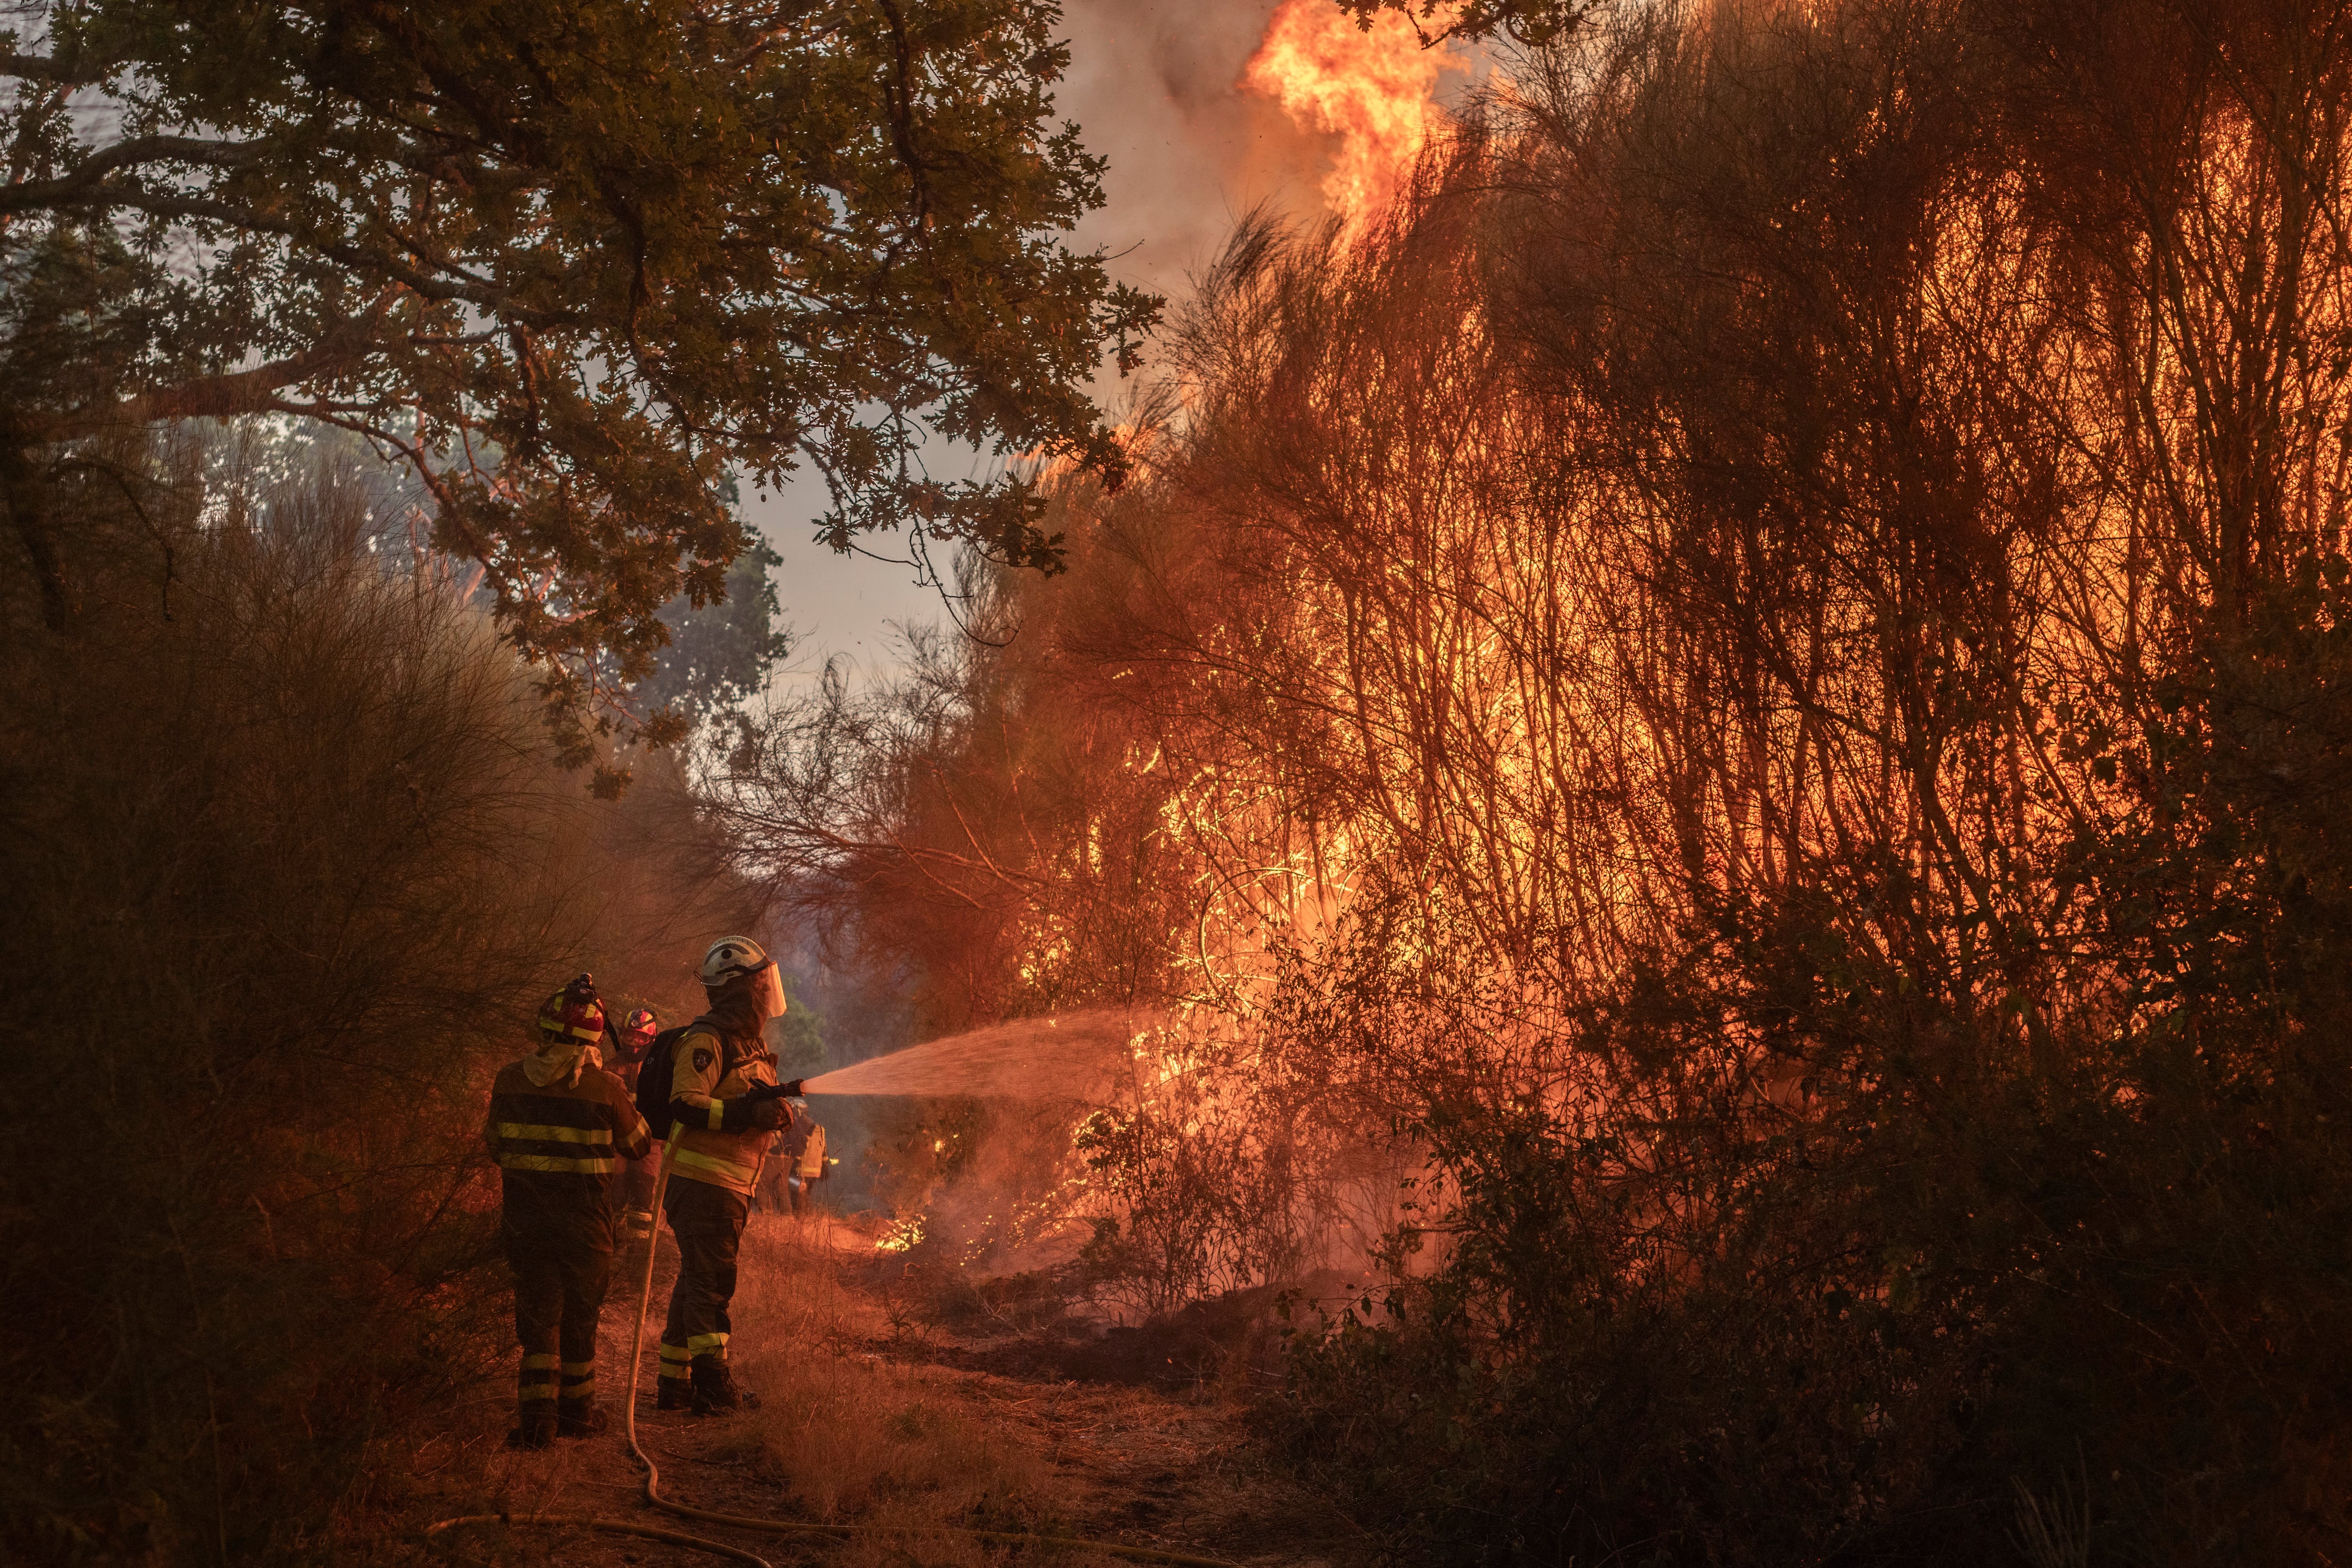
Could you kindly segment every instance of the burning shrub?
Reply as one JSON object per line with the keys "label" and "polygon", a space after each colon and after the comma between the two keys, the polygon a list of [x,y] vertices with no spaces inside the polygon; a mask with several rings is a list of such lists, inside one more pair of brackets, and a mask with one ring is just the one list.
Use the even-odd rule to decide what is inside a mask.
{"label": "burning shrub", "polygon": [[[1607,1089],[1499,1099],[1444,1091],[1408,1123],[1442,1174],[1397,1242],[1391,1285],[1294,1342],[1290,1395],[1273,1411],[1301,1459],[1398,1535],[1440,1560],[1581,1562],[1631,1550],[1654,1562],[1960,1563],[2005,1559],[2021,1531],[2019,1499],[2064,1499],[2102,1556],[2156,1563],[2200,1561],[2218,1541],[2239,1561],[2296,1562],[2342,1518],[2327,1479],[2337,1472],[2347,1304],[2346,1089],[2337,1053],[2338,982],[2274,992],[2274,949],[2209,979],[2193,1012],[2158,1008],[2117,1034],[2063,1026],[2041,1058],[1941,996],[1906,990],[1832,907],[1723,911],[1717,929],[1562,1032],[1563,1078]],[[2182,854],[2103,860],[2101,875],[2130,879],[2112,928],[2124,936],[2212,915],[2204,823],[2172,842]],[[1443,963],[1423,968],[1434,1008],[1318,1009],[1327,1049],[1394,1054],[1456,1026]],[[1792,1047],[1776,1093],[1755,1081],[1773,1062],[1725,1044],[1769,1030]],[[2223,1022],[2254,994],[2302,1018],[2286,1030]],[[2228,928],[2279,930],[2261,896],[2232,901]],[[2122,970],[2150,998],[2178,983],[2167,963]],[[1449,1246],[1419,1278],[1403,1266],[1427,1226]],[[1791,1008],[1792,973],[1815,994]]]}
{"label": "burning shrub", "polygon": [[[2149,1563],[2320,1561],[2343,1526],[2343,965],[2344,646],[2341,428],[2352,393],[2345,369],[2206,396],[2194,366],[2284,356],[2335,316],[2347,260],[2306,248],[2297,212],[2345,212],[2340,132],[2254,130],[2240,94],[2344,103],[2347,62],[2274,49],[2260,12],[1854,7],[1646,14],[1545,58],[1416,220],[1340,284],[1276,267],[1213,322],[1237,405],[1290,399],[1297,415],[1236,420],[1227,446],[1290,593],[1340,633],[1254,671],[1259,701],[1357,719],[1301,750],[1385,835],[1349,918],[1276,1009],[1277,1025],[1360,1084],[1427,1083],[1400,1127],[1432,1152],[1383,1311],[1346,1315],[1298,1350],[1298,1453],[1403,1539],[1442,1560],[1957,1563],[2065,1552]],[[1430,258],[1484,254],[1483,281],[1454,297],[1507,348],[1494,391],[1451,368],[1452,341],[1412,362],[1379,309],[1401,279],[1454,277]],[[1338,399],[1378,385],[1386,407],[1460,402],[1470,444],[1353,416]],[[1372,537],[1428,569],[1392,589],[1352,546]]]}
{"label": "burning shrub", "polygon": [[941,669],[887,734],[809,749],[768,781],[814,908],[887,965],[922,963],[938,1024],[1101,1001],[1185,1008],[1233,1047],[1202,1100],[1181,1077],[1094,1126],[1109,1257],[1166,1298],[1332,1255],[1349,1215],[1385,1237],[1394,1289],[1299,1350],[1297,1452],[1402,1542],[1436,1559],[1948,1562],[2094,1550],[2137,1562],[2314,1561],[2342,1521],[2342,918],[2352,870],[2340,853],[2345,525],[2352,64],[2340,5],[1630,5],[1525,55],[1384,224],[1304,236],[1245,222],[1172,337],[1181,395],[1138,411],[1135,479],[1115,496],[1064,486],[1070,574],[995,591],[989,626],[1022,637]]}

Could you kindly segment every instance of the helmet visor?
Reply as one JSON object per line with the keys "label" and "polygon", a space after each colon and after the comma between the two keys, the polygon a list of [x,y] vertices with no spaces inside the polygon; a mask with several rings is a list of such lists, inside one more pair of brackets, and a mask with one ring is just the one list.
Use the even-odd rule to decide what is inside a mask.
{"label": "helmet visor", "polygon": [[747,977],[749,992],[763,1020],[784,1016],[786,1010],[786,998],[780,970],[771,959]]}

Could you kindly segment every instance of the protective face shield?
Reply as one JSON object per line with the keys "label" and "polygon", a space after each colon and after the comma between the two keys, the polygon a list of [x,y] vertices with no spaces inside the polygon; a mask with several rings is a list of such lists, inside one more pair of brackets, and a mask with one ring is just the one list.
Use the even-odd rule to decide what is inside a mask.
{"label": "protective face shield", "polygon": [[780,972],[773,962],[770,960],[750,976],[751,994],[763,1019],[772,1019],[783,1016],[787,1009],[787,1001]]}

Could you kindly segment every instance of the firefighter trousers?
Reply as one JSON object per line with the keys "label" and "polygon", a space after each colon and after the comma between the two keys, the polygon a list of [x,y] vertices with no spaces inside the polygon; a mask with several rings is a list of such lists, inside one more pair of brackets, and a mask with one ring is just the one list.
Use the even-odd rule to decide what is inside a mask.
{"label": "firefighter trousers", "polygon": [[748,1201],[742,1194],[704,1182],[678,1179],[674,1173],[664,1193],[664,1208],[679,1251],[680,1268],[671,1296],[660,1351],[660,1376],[666,1379],[689,1380],[691,1363],[698,1360],[722,1364],[729,1361],[730,1308],[736,1286],[740,1241],[748,1215]]}
{"label": "firefighter trousers", "polygon": [[613,1256],[608,1229],[602,1246],[584,1237],[541,1237],[507,1231],[507,1255],[514,1274],[516,1333],[522,1352],[518,1405],[525,1416],[552,1408],[543,1402],[559,1399],[569,1411],[583,1410],[594,1401],[594,1364],[599,1317],[611,1274]]}

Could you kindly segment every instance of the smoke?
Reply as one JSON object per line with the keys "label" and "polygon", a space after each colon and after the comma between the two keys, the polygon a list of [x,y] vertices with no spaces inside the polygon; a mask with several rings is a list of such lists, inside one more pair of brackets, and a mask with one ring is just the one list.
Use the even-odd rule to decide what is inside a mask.
{"label": "smoke", "polygon": [[[1343,165],[1391,171],[1408,166],[1422,140],[1408,136],[1400,165],[1393,137],[1377,153],[1349,119],[1324,116],[1299,91],[1348,101],[1343,83],[1295,89],[1290,110],[1273,87],[1246,88],[1243,79],[1267,43],[1277,15],[1311,14],[1316,24],[1357,36],[1333,0],[1213,0],[1183,8],[1154,0],[1071,0],[1066,16],[1073,64],[1058,92],[1059,113],[1082,126],[1088,149],[1108,160],[1104,206],[1076,225],[1077,245],[1108,252],[1114,279],[1179,301],[1190,292],[1190,280],[1223,249],[1236,221],[1262,205],[1307,222],[1334,208],[1328,205]],[[791,562],[784,594],[808,657],[776,678],[786,686],[811,686],[831,655],[845,656],[855,681],[870,687],[908,671],[898,628],[939,621],[938,592],[904,562],[896,572],[806,542],[806,521],[825,510],[830,499],[820,478],[804,473],[782,492],[760,492],[746,510]],[[1430,90],[1460,64],[1452,57],[1423,80],[1405,121],[1417,126]],[[899,553],[885,541],[865,546],[890,558]],[[1400,18],[1383,21],[1408,42],[1412,36]],[[1399,59],[1388,71],[1412,73],[1413,63]]]}

